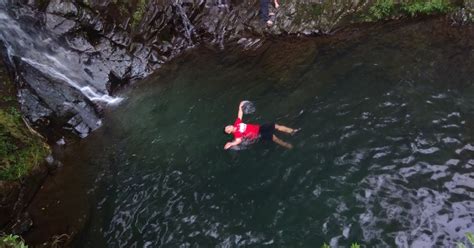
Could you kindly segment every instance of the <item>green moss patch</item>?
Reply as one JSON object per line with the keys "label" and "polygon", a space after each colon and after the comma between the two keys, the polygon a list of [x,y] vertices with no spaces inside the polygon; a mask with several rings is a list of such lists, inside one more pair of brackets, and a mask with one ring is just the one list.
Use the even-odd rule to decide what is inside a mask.
{"label": "green moss patch", "polygon": [[369,10],[368,18],[370,19],[381,20],[386,18],[393,14],[395,9],[395,5],[393,0],[377,0],[374,5],[371,6]]}
{"label": "green moss patch", "polygon": [[412,16],[414,16],[420,14],[431,14],[446,13],[452,9],[451,5],[449,1],[445,0],[434,0],[424,1],[418,0],[416,1],[412,1],[404,5],[402,5],[402,10],[406,13]]}
{"label": "green moss patch", "polygon": [[42,162],[49,152],[48,148],[41,139],[30,131],[23,122],[21,116],[16,109],[12,108],[9,110],[0,109],[0,180],[16,180],[21,178],[29,173],[31,169],[38,165]]}
{"label": "green moss patch", "polygon": [[39,165],[49,153],[49,149],[43,141],[41,137],[30,130],[23,120],[18,108],[18,104],[15,96],[16,92],[15,86],[9,79],[8,75],[3,66],[3,64],[0,59],[0,181],[10,181],[19,179],[30,173],[30,170]]}
{"label": "green moss patch", "polygon": [[136,8],[133,14],[132,19],[132,27],[134,28],[138,27],[138,25],[142,19],[145,12],[146,2],[146,0],[139,0],[137,3]]}
{"label": "green moss patch", "polygon": [[370,7],[364,19],[367,21],[376,21],[381,20],[388,19],[395,16],[410,16],[425,15],[442,14],[447,13],[452,10],[453,7],[451,2],[448,0],[410,0],[406,1],[384,0],[376,0]]}
{"label": "green moss patch", "polygon": [[0,237],[0,247],[5,248],[28,248],[28,247],[24,242],[22,238],[16,235],[8,235]]}

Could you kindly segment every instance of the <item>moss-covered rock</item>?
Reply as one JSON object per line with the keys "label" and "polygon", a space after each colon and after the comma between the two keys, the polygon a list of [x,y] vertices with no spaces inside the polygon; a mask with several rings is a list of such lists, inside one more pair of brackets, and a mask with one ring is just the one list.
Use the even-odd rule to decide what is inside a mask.
{"label": "moss-covered rock", "polygon": [[49,153],[49,149],[42,139],[34,131],[30,129],[24,121],[18,109],[16,101],[16,91],[13,83],[9,80],[6,72],[3,68],[3,64],[0,63],[0,181],[10,181],[20,179],[29,173],[32,169],[40,164]]}
{"label": "moss-covered rock", "polygon": [[[32,222],[27,213],[23,213],[38,189],[45,180],[47,173],[47,168],[43,164],[46,156],[50,153],[49,148],[43,139],[33,130],[28,127],[20,113],[16,95],[16,88],[5,69],[4,65],[0,59],[0,229],[9,233],[20,234],[31,228]],[[0,239],[0,247],[2,247],[1,242],[7,240],[13,242],[13,236],[7,236]]]}
{"label": "moss-covered rock", "polygon": [[42,162],[49,152],[47,147],[42,140],[32,133],[25,125],[22,121],[21,115],[14,109],[8,110],[7,111],[0,109],[0,180],[17,180],[28,174],[30,170]]}

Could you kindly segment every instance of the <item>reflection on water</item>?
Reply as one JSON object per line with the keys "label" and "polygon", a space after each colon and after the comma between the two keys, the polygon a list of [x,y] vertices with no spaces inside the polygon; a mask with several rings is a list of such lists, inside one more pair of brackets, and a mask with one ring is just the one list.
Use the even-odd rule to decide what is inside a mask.
{"label": "reflection on water", "polygon": [[[86,164],[86,175],[95,175],[89,196],[93,204],[88,224],[76,246],[81,247],[233,247],[241,246],[267,247],[316,247],[327,241],[335,246],[348,244],[355,241],[372,246],[448,247],[463,239],[464,233],[473,229],[474,146],[472,127],[474,116],[472,33],[462,29],[441,28],[437,21],[376,30],[377,35],[359,36],[350,41],[332,42],[316,40],[291,42],[277,41],[253,55],[196,50],[164,69],[160,74],[131,92],[126,103],[109,113],[104,127],[79,145],[64,160],[69,161],[82,157],[77,163]],[[285,125],[303,128],[296,136],[280,136],[296,146],[289,151],[269,143],[258,143],[248,150],[236,152],[222,151],[227,138],[222,131],[223,126],[234,121],[238,103],[242,98],[254,101],[258,110],[248,121],[261,123],[274,120]]]}

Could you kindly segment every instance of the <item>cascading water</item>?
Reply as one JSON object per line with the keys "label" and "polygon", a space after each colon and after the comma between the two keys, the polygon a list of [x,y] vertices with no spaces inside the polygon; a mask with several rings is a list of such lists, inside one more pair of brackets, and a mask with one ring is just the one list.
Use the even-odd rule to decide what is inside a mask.
{"label": "cascading water", "polygon": [[[103,71],[102,75],[95,75],[89,72],[78,59],[81,55],[75,51],[69,50],[61,46],[57,40],[45,30],[39,30],[27,20],[16,18],[6,10],[10,7],[6,2],[0,2],[0,39],[6,51],[6,60],[22,77],[21,81],[25,81],[19,94],[21,103],[31,103],[30,105],[41,105],[43,109],[52,110],[39,114],[30,112],[42,112],[30,106],[22,106],[26,116],[33,122],[37,121],[40,117],[44,117],[53,113],[70,119],[68,124],[74,128],[81,136],[85,136],[90,131],[100,126],[100,120],[96,112],[96,107],[100,105],[118,104],[123,98],[109,96],[104,80],[108,77]],[[37,78],[44,78],[43,82]]]}
{"label": "cascading water", "polygon": [[[17,56],[23,61],[31,65],[43,73],[48,74],[66,83],[82,92],[88,99],[109,104],[115,104],[121,101],[122,97],[110,97],[100,84],[95,83],[93,77],[89,75],[83,70],[82,66],[72,59],[76,55],[55,43],[54,40],[45,33],[36,32],[32,33],[33,30],[23,30],[23,27],[15,20],[2,8],[0,8],[0,39],[6,43],[8,57]],[[0,6],[4,5],[0,3]]]}
{"label": "cascading water", "polygon": [[47,58],[58,67],[52,67],[27,58],[22,57],[21,60],[33,66],[37,69],[43,73],[47,74],[56,79],[61,80],[67,83],[71,86],[77,89],[90,100],[100,102],[104,102],[108,104],[115,104],[120,102],[123,99],[119,97],[112,97],[105,93],[100,93],[94,88],[88,85],[86,86],[82,86],[77,83],[77,81],[73,81],[72,79],[61,72],[61,69],[65,70],[69,69],[63,65],[59,63],[57,59],[48,55],[43,55]]}
{"label": "cascading water", "polygon": [[195,34],[195,28],[191,22],[188,16],[182,6],[182,5],[181,1],[177,1],[174,5],[174,6],[176,9],[177,14],[180,16],[182,22],[183,28],[183,33],[188,42],[192,45],[193,41],[192,39]]}

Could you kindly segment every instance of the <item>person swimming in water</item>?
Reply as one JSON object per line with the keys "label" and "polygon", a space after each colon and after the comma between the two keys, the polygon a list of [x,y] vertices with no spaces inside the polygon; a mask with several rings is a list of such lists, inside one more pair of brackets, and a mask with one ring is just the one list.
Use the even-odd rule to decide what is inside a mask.
{"label": "person swimming in water", "polygon": [[245,102],[246,101],[242,101],[239,105],[238,115],[236,120],[233,125],[229,125],[224,128],[225,133],[234,135],[234,140],[231,142],[227,142],[224,147],[225,150],[238,145],[242,143],[244,139],[247,140],[254,141],[260,138],[263,140],[271,140],[276,143],[291,150],[293,146],[289,143],[285,142],[277,137],[274,133],[276,129],[277,130],[284,133],[293,134],[300,130],[298,129],[294,129],[281,125],[274,123],[269,123],[261,125],[253,124],[247,124],[242,122],[243,114],[244,113],[242,108]]}

